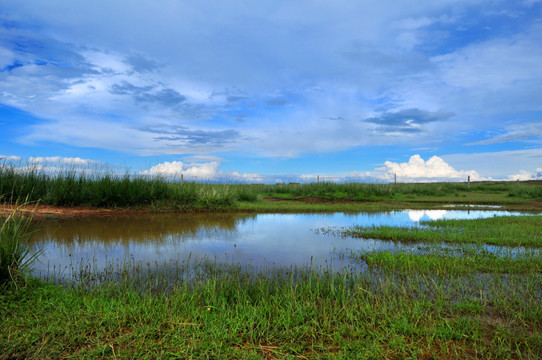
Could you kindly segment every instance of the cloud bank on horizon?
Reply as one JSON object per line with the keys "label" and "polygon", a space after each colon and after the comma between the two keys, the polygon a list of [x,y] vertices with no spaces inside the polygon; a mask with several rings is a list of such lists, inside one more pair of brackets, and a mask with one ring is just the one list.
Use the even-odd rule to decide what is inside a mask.
{"label": "cloud bank on horizon", "polygon": [[[482,177],[474,170],[465,171],[455,169],[436,155],[425,161],[418,155],[412,155],[408,162],[400,163],[386,161],[385,166],[361,173],[354,171],[344,176],[304,174],[270,175],[240,173],[236,171],[224,171],[220,169],[221,162],[216,160],[204,162],[187,162],[177,161],[161,163],[131,175],[158,177],[178,181],[184,180],[191,181],[203,181],[235,183],[287,183],[291,182],[308,183],[320,181],[325,182],[366,182],[379,183],[404,182],[408,183],[419,182],[447,182],[486,181],[495,179]],[[24,159],[19,157],[0,155],[0,160],[5,165],[10,166],[19,171],[37,170],[52,174],[61,173],[78,172],[88,174],[116,174],[123,176],[131,173],[126,169],[116,169],[92,160],[77,158],[44,157]],[[535,174],[526,171],[510,176],[506,180],[534,180],[542,178],[542,168],[537,168]]]}
{"label": "cloud bank on horizon", "polygon": [[0,6],[0,151],[5,157],[54,162],[66,158],[129,167],[141,174],[185,174],[196,179],[223,178],[249,182],[272,181],[289,178],[302,181],[354,179],[389,182],[391,174],[412,181],[458,181],[464,179],[542,179],[542,0],[500,0],[489,3],[477,0],[421,0],[415,4],[392,1],[262,1],[232,0],[227,3],[163,1],[72,2],[56,0],[4,0]]}

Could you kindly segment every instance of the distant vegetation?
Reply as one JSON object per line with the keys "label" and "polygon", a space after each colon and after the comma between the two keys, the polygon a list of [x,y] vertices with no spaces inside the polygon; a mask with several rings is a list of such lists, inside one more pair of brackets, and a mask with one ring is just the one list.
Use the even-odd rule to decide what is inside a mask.
{"label": "distant vegetation", "polygon": [[524,182],[519,185],[515,182],[473,183],[469,186],[465,183],[383,184],[349,183],[323,183],[266,185],[262,184],[218,184],[172,181],[164,178],[93,172],[88,173],[66,170],[51,174],[37,168],[27,167],[23,169],[4,163],[0,168],[0,203],[13,203],[24,200],[31,201],[39,201],[44,204],[64,206],[123,207],[154,207],[162,209],[193,210],[227,210],[235,208],[241,203],[254,203],[267,198],[274,200],[289,200],[318,199],[328,201],[417,201],[421,199],[425,201],[472,202],[482,202],[505,203],[509,202],[542,199],[542,182]]}

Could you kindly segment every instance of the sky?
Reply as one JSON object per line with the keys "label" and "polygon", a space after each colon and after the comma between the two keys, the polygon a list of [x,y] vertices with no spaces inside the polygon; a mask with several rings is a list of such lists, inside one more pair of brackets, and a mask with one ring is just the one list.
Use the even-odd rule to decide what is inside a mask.
{"label": "sky", "polygon": [[427,0],[297,1],[117,0],[113,1],[1,0],[0,13],[0,161],[46,169],[107,169],[114,172],[179,177],[196,180],[256,183],[334,181],[399,182],[493,180],[542,179],[542,0]]}

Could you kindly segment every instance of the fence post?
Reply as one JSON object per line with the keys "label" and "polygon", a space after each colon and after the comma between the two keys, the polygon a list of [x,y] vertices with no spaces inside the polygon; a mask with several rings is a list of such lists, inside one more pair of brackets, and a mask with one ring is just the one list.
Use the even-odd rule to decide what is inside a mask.
{"label": "fence post", "polygon": [[468,188],[470,188],[470,174],[468,177]]}

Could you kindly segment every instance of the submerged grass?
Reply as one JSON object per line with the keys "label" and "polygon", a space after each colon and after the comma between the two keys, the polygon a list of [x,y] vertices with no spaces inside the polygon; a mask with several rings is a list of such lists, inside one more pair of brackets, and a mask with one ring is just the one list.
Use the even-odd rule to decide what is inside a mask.
{"label": "submerged grass", "polygon": [[[54,285],[37,280],[18,290],[9,288],[0,293],[0,307],[7,316],[0,318],[0,355],[10,358],[196,358],[375,358],[398,359],[411,358],[488,359],[536,359],[542,350],[542,311],[539,307],[541,274],[496,274],[481,276],[475,273],[467,273],[457,276],[421,273],[410,268],[405,274],[391,269],[351,273],[325,273],[299,268],[294,271],[279,270],[262,275],[247,274],[237,266],[209,265],[200,269],[195,281],[178,280],[166,293],[137,287],[130,281],[105,282],[91,287]],[[156,282],[156,272],[148,275],[147,282]]]}
{"label": "submerged grass", "polygon": [[365,262],[369,268],[385,269],[387,271],[398,271],[407,273],[413,271],[426,274],[440,274],[455,275],[475,272],[482,273],[496,273],[521,274],[542,273],[542,255],[539,253],[526,256],[517,256],[513,258],[496,256],[490,253],[484,253],[464,256],[450,255],[446,256],[434,250],[432,253],[418,254],[404,251],[396,253],[375,251],[375,252],[364,253],[352,255],[354,259],[361,260]]}
{"label": "submerged grass", "polygon": [[542,247],[542,216],[532,216],[494,217],[493,218],[469,220],[451,220],[421,221],[421,227],[393,227],[389,226],[353,227],[344,231],[343,235],[364,238],[371,238],[407,242],[440,242],[471,243],[510,246],[523,246]]}

